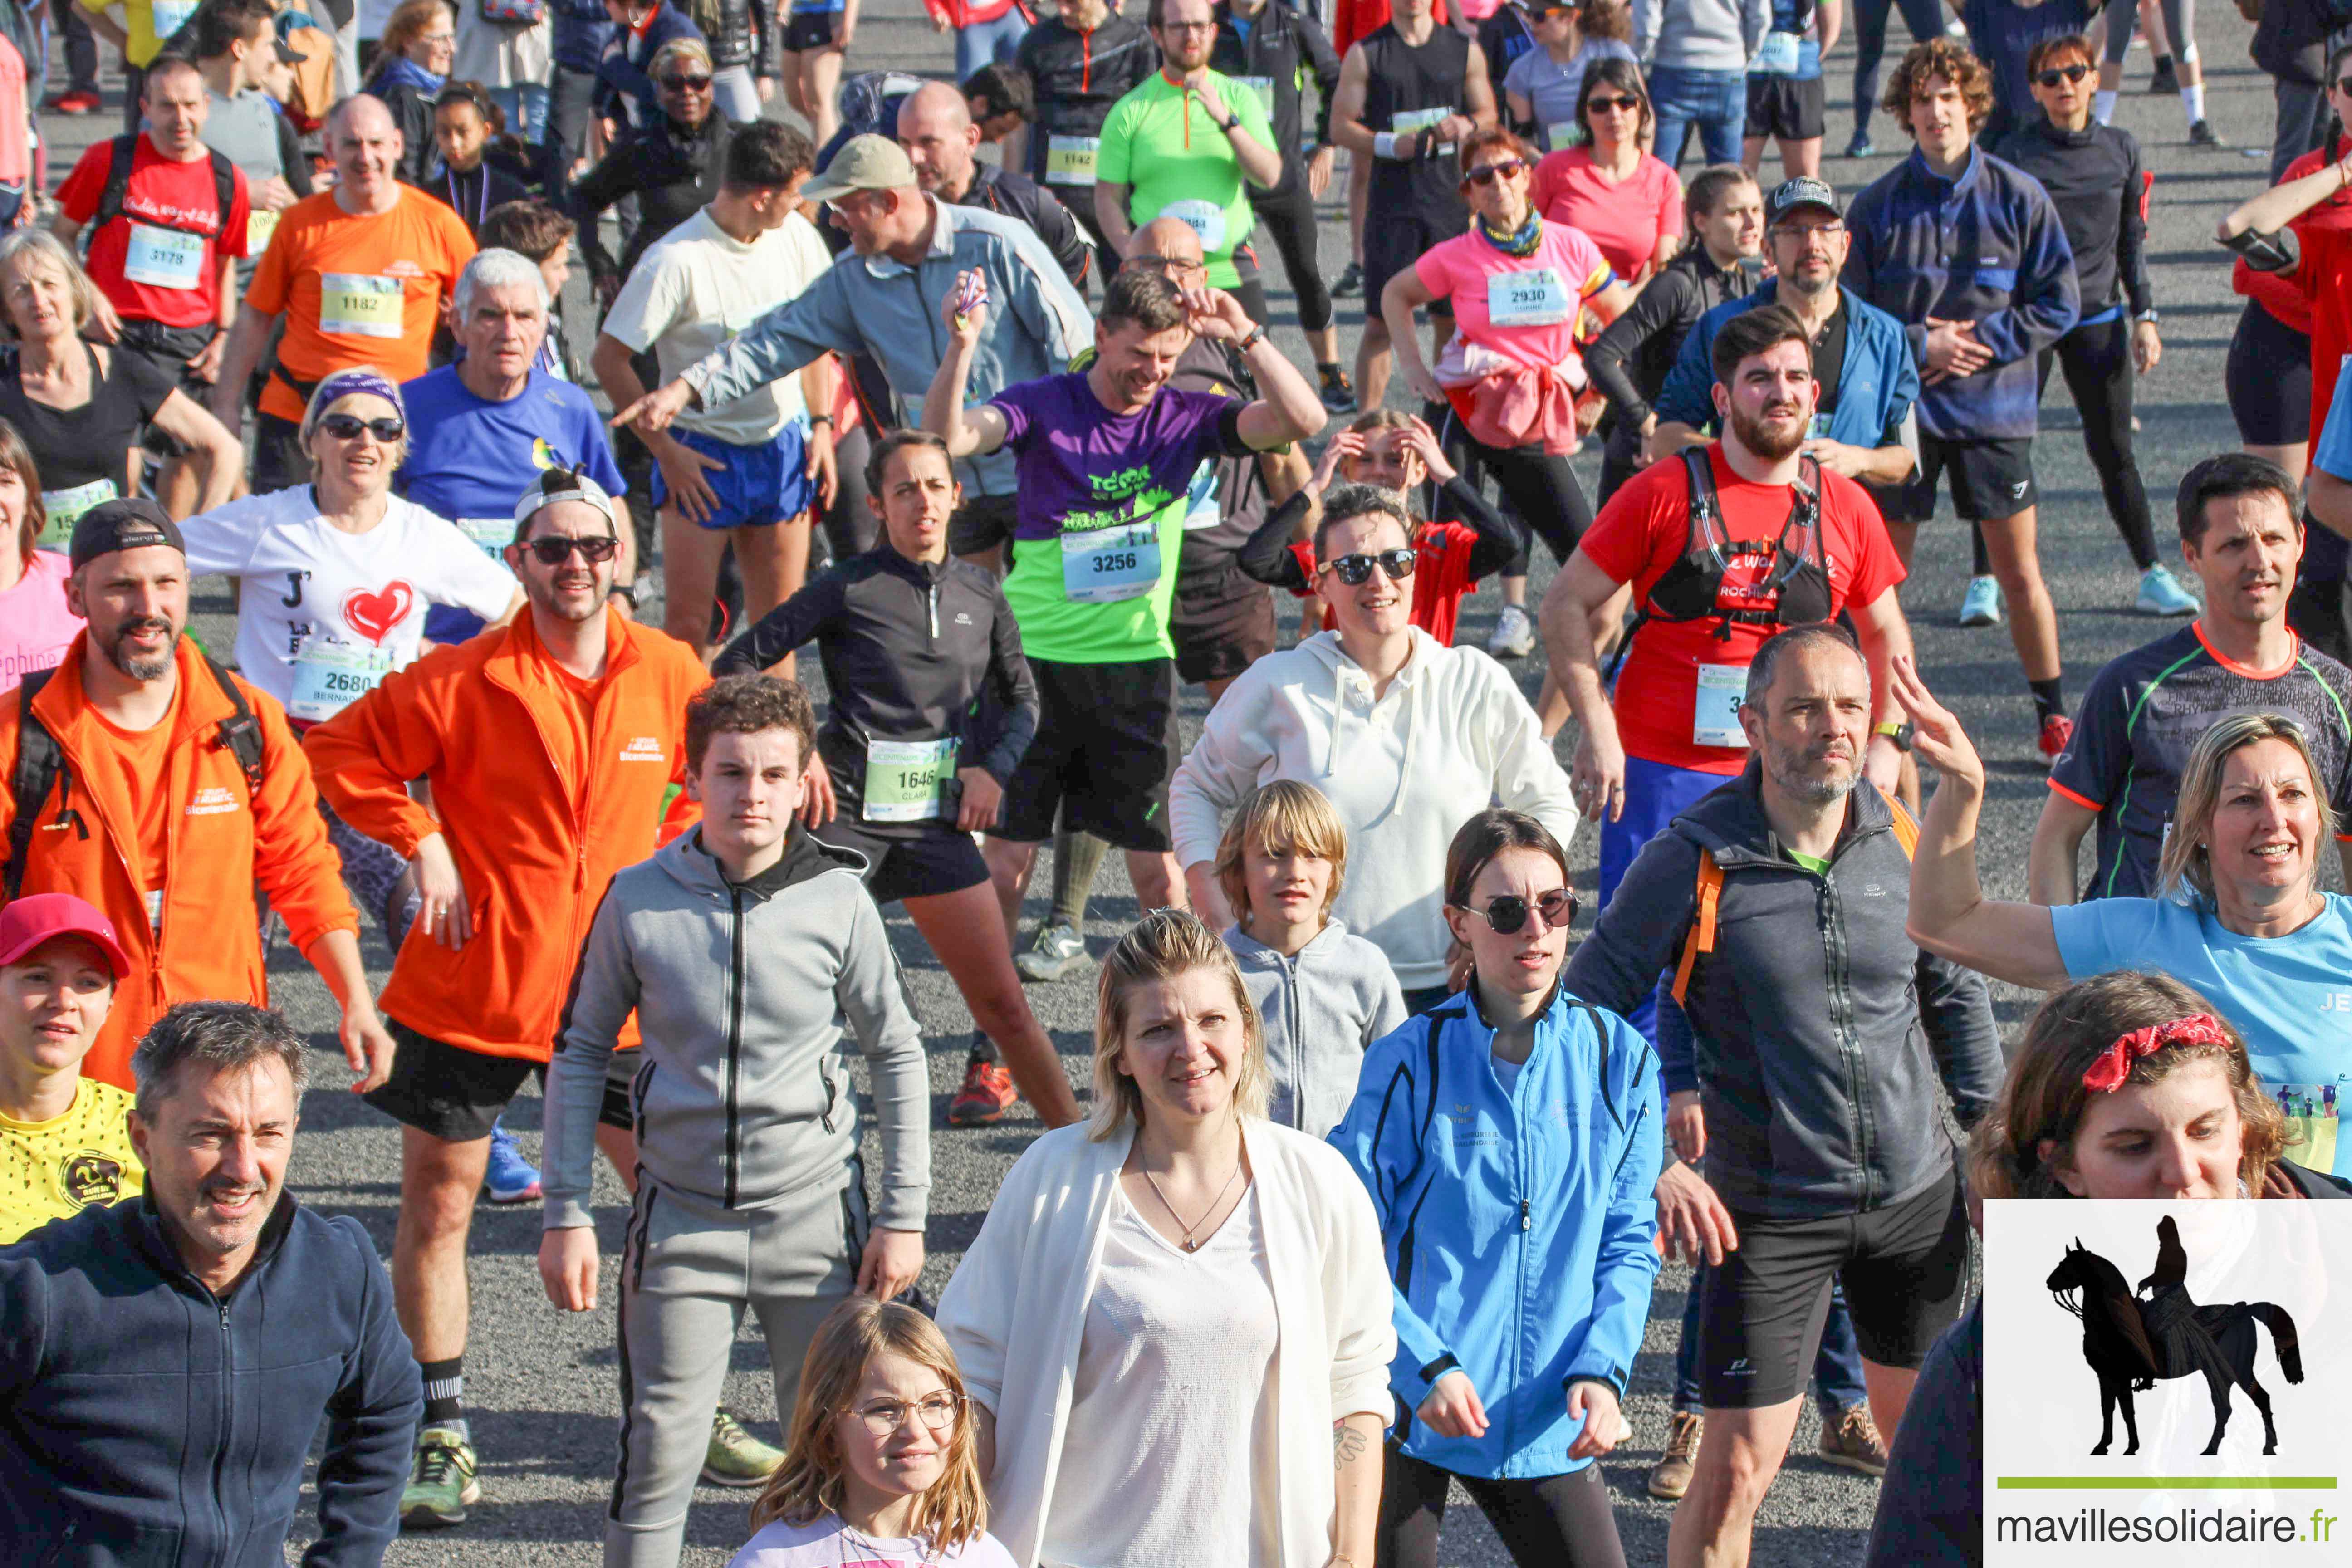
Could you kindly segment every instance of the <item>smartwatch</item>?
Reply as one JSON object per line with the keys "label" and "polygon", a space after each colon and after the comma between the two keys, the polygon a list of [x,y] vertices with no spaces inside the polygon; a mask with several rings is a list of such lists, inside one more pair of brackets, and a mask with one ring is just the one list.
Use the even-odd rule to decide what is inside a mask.
{"label": "smartwatch", "polygon": [[1900,752],[1908,752],[1912,750],[1916,729],[1912,722],[1907,721],[1899,723],[1888,721],[1876,724],[1873,731],[1873,736],[1888,738]]}

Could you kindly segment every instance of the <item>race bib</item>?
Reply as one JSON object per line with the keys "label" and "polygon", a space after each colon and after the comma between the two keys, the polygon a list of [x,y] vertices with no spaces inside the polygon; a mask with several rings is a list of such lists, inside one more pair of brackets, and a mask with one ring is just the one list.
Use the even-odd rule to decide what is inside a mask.
{"label": "race bib", "polygon": [[1546,125],[1544,134],[1549,150],[1559,151],[1575,147],[1582,142],[1584,132],[1581,124],[1572,121]]}
{"label": "race bib", "polygon": [[286,708],[291,719],[315,722],[330,719],[378,685],[390,669],[390,657],[380,650],[357,647],[316,637],[307,639],[296,658],[293,684]]}
{"label": "race bib", "polygon": [[1274,79],[1267,77],[1235,77],[1228,79],[1235,85],[1249,89],[1256,94],[1268,121],[1272,121],[1275,110],[1275,89]]}
{"label": "race bib", "polygon": [[504,547],[514,541],[516,526],[512,519],[509,518],[467,518],[458,520],[459,528],[493,559],[501,559]]}
{"label": "race bib", "polygon": [[152,13],[154,34],[159,42],[169,42],[194,16],[199,7],[198,0],[152,0]]}
{"label": "race bib", "polygon": [[1171,203],[1157,216],[1175,218],[1192,229],[1198,237],[1204,252],[1212,257],[1228,249],[1226,218],[1223,207],[1218,204],[1201,200],[1184,200]]}
{"label": "race bib", "polygon": [[379,275],[330,272],[322,274],[319,328],[323,333],[398,340],[403,336],[404,284],[400,279]]}
{"label": "race bib", "polygon": [[1546,267],[1514,272],[1490,274],[1487,279],[1487,307],[1490,322],[1497,326],[1553,326],[1570,321],[1577,300],[1556,268]]}
{"label": "race bib", "polygon": [[1738,716],[1743,704],[1748,677],[1748,666],[1702,664],[1697,667],[1697,686],[1695,699],[1692,739],[1695,745],[1746,749],[1748,743]]}
{"label": "race bib", "polygon": [[131,226],[131,236],[124,263],[124,278],[132,282],[175,290],[193,290],[201,287],[205,242],[201,237],[133,221]]}
{"label": "race bib", "polygon": [[257,261],[266,250],[278,225],[281,216],[279,212],[258,208],[249,210],[247,240],[247,258]]}
{"label": "race bib", "polygon": [[1793,75],[1799,68],[1801,36],[1792,32],[1773,31],[1768,33],[1766,40],[1749,67],[1750,74],[1782,76]]}
{"label": "race bib", "polygon": [[68,550],[75,523],[79,517],[101,502],[117,499],[120,491],[112,479],[101,479],[72,489],[41,492],[46,518],[45,526],[37,540],[37,545],[62,552]]}
{"label": "race bib", "polygon": [[1065,533],[1062,537],[1066,596],[1073,603],[1117,603],[1142,596],[1152,590],[1161,575],[1161,552],[1156,523],[1148,520],[1116,527]]}
{"label": "race bib", "polygon": [[960,744],[954,737],[929,742],[890,742],[868,739],[863,793],[863,820],[882,823],[929,821],[943,816],[945,786],[953,774]]}
{"label": "race bib", "polygon": [[[1396,111],[1391,115],[1391,130],[1393,133],[1417,132],[1433,128],[1448,117],[1454,110],[1446,107],[1442,106],[1425,109]],[[1454,152],[1454,143],[1447,142],[1432,149],[1417,147],[1416,152],[1426,154],[1432,153],[1440,157],[1451,156]]]}
{"label": "race bib", "polygon": [[2322,1084],[2281,1084],[2269,1090],[2276,1098],[2286,1122],[2288,1157],[2307,1169],[2331,1173],[2336,1167],[2340,1114],[2343,1108],[2344,1085],[2333,1082]]}
{"label": "race bib", "polygon": [[1096,179],[1096,167],[1099,138],[1056,135],[1050,135],[1047,143],[1045,177],[1048,184],[1069,185],[1093,184]]}

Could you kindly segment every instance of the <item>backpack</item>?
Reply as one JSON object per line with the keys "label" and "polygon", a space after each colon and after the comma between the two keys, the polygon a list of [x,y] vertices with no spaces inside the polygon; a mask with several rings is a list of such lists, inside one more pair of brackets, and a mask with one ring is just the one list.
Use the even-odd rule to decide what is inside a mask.
{"label": "backpack", "polygon": [[[1678,1006],[1684,1005],[1697,957],[1715,951],[1717,910],[1724,878],[1710,851],[1702,848],[1696,880],[1696,908],[1671,986],[1671,994]],[[1881,790],[1880,794],[1891,809],[1893,831],[1907,859],[1914,858],[1920,827],[1899,800]]]}
{"label": "backpack", "polygon": [[[63,779],[58,823],[71,822],[84,838],[89,829],[67,800],[72,784],[62,749],[47,726],[33,711],[34,700],[56,672],[52,668],[26,676],[18,689],[18,747],[10,784],[14,813],[8,835],[2,903],[18,898],[28,863],[36,816],[51,790]],[[251,801],[261,790],[267,773],[263,733],[245,698],[227,670],[206,653],[203,661],[235,711],[215,728],[215,743],[230,752],[239,765]]]}
{"label": "backpack", "polygon": [[[135,155],[137,134],[119,135],[110,141],[108,177],[88,230],[94,235],[123,214]],[[236,167],[219,152],[210,152],[209,156],[214,181],[217,226],[209,232],[179,228],[176,225],[158,224],[154,226],[198,235],[208,240],[218,240],[228,224],[236,181]]]}

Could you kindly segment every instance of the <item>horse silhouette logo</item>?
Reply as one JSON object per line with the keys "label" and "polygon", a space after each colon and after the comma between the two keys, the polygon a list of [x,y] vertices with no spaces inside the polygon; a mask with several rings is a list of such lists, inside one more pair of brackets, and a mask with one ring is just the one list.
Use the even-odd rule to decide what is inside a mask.
{"label": "horse silhouette logo", "polygon": [[2268,1329],[2287,1383],[2300,1384],[2304,1377],[2296,1325],[2286,1310],[2270,1301],[2198,1306],[2185,1290],[2188,1259],[2173,1217],[2158,1220],[2156,1266],[2135,1292],[2116,1266],[2075,1240],[2044,1282],[2059,1305],[2084,1323],[2083,1353],[2098,1380],[2103,1427],[2093,1456],[2107,1455],[2112,1442],[2115,1413],[2120,1405],[2128,1436],[2127,1456],[2140,1450],[2133,1395],[2160,1381],[2201,1374],[2210,1392],[2215,1421],[2203,1456],[2217,1454],[2231,1415],[2230,1385],[2242,1386],[2263,1418],[2265,1456],[2276,1454],[2277,1438],[2269,1395],[2254,1375],[2258,1322]]}

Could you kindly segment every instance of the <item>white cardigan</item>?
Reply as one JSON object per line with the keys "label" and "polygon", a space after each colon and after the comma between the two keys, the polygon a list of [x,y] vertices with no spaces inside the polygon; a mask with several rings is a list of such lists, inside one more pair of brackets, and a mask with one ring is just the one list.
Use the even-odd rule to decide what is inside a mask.
{"label": "white cardigan", "polygon": [[[1110,1196],[1134,1140],[1132,1128],[1102,1142],[1089,1141],[1083,1123],[1045,1133],[1017,1161],[940,1300],[937,1321],[955,1351],[971,1394],[994,1413],[996,1459],[988,1485],[991,1531],[1024,1568],[1035,1568],[1060,1461],[1088,1304],[1097,1277]],[[1332,1549],[1336,1500],[1330,1426],[1350,1414],[1372,1413],[1389,1421],[1388,1366],[1394,1353],[1391,1295],[1376,1215],[1360,1180],[1339,1152],[1316,1138],[1256,1119],[1245,1119],[1244,1134],[1257,1189],[1280,1335],[1276,1393],[1282,1568],[1321,1568]],[[1137,1499],[1139,1507],[1181,1505],[1179,1500]],[[1231,1434],[1202,1434],[1202,1441],[1229,1442]]]}

